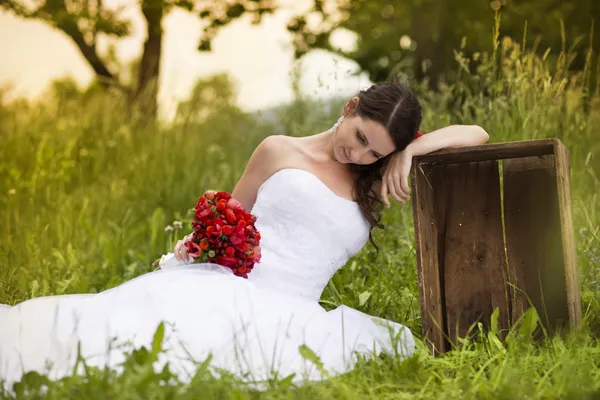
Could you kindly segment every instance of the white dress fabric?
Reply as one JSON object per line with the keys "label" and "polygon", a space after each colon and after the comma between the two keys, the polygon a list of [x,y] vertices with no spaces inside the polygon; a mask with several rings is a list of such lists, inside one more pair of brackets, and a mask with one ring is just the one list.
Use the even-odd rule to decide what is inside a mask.
{"label": "white dress fabric", "polygon": [[[365,245],[368,238],[369,226],[356,203],[338,196],[314,175],[302,169],[286,168],[275,173],[261,186],[252,212],[257,216],[256,228],[261,232],[262,260],[245,279],[236,276],[227,268],[214,264],[180,264],[170,252],[162,258],[160,270],[145,274],[101,293],[52,296],[31,299],[14,306],[0,306],[0,380],[10,385],[26,372],[35,370],[55,379],[72,373],[79,341],[81,354],[90,366],[119,368],[124,359],[122,344],[151,347],[153,334],[161,321],[165,323],[164,351],[155,366],[158,370],[166,363],[185,381],[192,377],[197,365],[212,354],[211,367],[226,370],[251,383],[272,377],[275,372],[280,379],[295,373],[293,381],[324,379],[323,370],[330,376],[352,370],[358,352],[368,356],[385,351],[404,358],[414,352],[415,343],[410,330],[397,323],[368,315],[344,305],[328,312],[317,303],[331,276]],[[302,344],[311,349],[320,359],[322,371],[300,353]]]}

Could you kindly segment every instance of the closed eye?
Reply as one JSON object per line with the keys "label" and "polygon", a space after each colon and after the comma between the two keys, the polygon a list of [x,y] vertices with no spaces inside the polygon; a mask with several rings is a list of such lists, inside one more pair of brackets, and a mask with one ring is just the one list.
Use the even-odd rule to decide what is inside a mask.
{"label": "closed eye", "polygon": [[[364,145],[367,145],[366,137],[365,139],[357,130],[356,136],[360,143]],[[382,158],[382,156],[376,152],[374,150],[372,153],[375,158],[378,159]]]}
{"label": "closed eye", "polygon": [[360,143],[365,144],[366,144],[366,141],[357,131],[356,136],[358,139]]}

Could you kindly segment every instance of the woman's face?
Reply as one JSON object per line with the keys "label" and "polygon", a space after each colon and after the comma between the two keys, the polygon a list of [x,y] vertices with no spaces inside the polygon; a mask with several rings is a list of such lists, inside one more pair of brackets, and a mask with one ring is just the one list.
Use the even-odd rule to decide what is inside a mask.
{"label": "woman's face", "polygon": [[368,119],[365,119],[355,114],[345,118],[334,133],[333,138],[333,142],[334,154],[338,162],[346,164],[360,164],[362,165],[371,164],[392,153],[396,149],[393,141],[386,128],[379,123]]}

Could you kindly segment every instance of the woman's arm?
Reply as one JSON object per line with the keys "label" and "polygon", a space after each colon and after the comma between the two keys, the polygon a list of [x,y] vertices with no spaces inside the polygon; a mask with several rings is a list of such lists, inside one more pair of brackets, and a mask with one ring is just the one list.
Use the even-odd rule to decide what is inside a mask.
{"label": "woman's arm", "polygon": [[388,208],[391,206],[388,199],[389,194],[396,200],[404,204],[410,197],[410,188],[408,182],[408,178],[412,164],[412,157],[429,153],[446,148],[452,148],[481,145],[486,143],[489,139],[488,133],[482,128],[476,125],[452,125],[431,132],[421,136],[411,142],[403,151],[393,154],[384,172],[379,190],[383,202]]}
{"label": "woman's arm", "polygon": [[489,140],[489,135],[484,129],[476,125],[452,125],[431,132],[421,136],[410,143],[405,150],[414,156],[422,155],[446,148],[453,148],[469,146],[474,146],[484,144]]}
{"label": "woman's arm", "polygon": [[258,189],[270,175],[277,160],[278,153],[282,150],[284,144],[283,142],[284,138],[278,135],[273,135],[265,138],[257,147],[250,158],[244,172],[235,187],[231,194],[233,198],[237,199],[243,205],[247,212],[251,211],[257,197]]}

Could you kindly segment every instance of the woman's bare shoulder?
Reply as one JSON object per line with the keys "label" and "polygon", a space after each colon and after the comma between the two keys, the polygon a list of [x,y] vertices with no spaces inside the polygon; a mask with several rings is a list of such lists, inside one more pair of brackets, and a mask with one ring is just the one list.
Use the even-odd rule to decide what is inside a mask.
{"label": "woman's bare shoulder", "polygon": [[257,148],[256,151],[260,153],[262,162],[264,163],[263,168],[266,170],[271,170],[276,169],[290,159],[296,152],[296,145],[291,137],[283,135],[272,135],[263,139]]}
{"label": "woman's bare shoulder", "polygon": [[239,200],[247,209],[251,209],[256,199],[258,189],[266,179],[279,169],[280,169],[290,151],[290,143],[287,137],[280,135],[271,135],[262,140],[253,152],[241,177],[233,191],[232,196]]}

